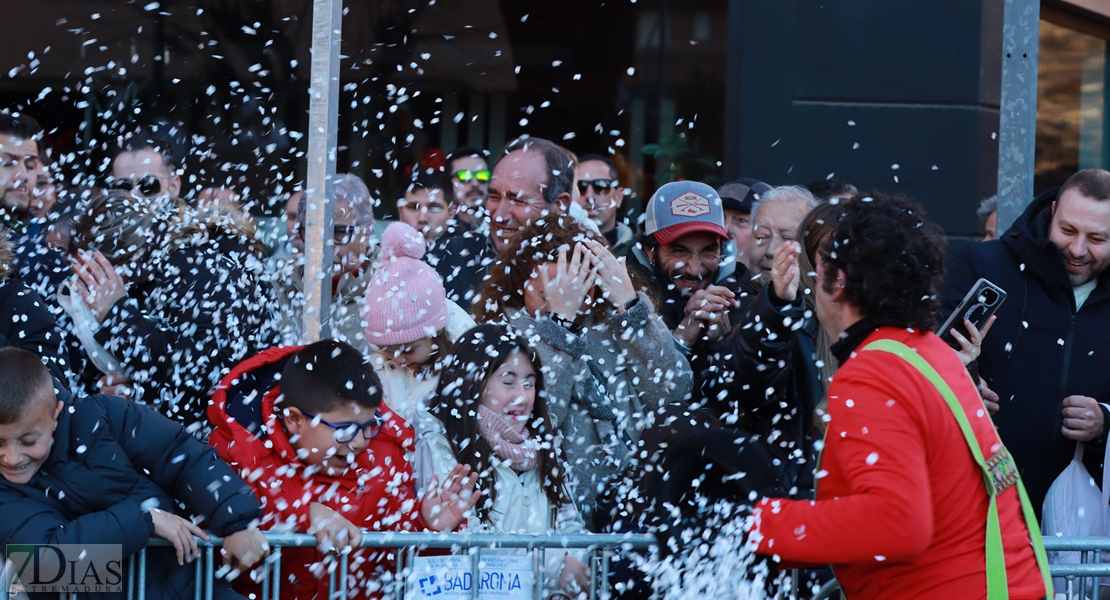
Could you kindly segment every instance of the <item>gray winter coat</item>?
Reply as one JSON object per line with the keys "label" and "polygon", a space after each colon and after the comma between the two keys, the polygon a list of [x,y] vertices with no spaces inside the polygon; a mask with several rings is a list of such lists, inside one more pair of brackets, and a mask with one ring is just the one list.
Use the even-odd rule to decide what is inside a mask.
{"label": "gray winter coat", "polygon": [[507,314],[510,324],[524,333],[540,356],[547,401],[554,428],[560,432],[576,500],[584,515],[589,515],[600,486],[623,466],[643,430],[652,424],[647,415],[655,412],[669,402],[683,399],[691,392],[693,376],[687,360],[675,347],[669,331],[654,310],[647,296],[641,293],[638,302],[624,314],[610,312],[605,320],[584,328],[576,334],[546,316],[534,320],[522,309]]}

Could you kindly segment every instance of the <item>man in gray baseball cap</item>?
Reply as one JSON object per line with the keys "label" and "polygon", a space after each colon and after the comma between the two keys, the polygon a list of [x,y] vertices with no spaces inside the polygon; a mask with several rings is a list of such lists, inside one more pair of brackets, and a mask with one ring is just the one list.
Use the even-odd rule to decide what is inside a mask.
{"label": "man in gray baseball cap", "polygon": [[655,286],[656,297],[661,299],[658,309],[679,347],[691,360],[692,366],[707,359],[708,344],[730,330],[740,320],[739,301],[744,294],[749,277],[747,267],[736,262],[735,251],[724,225],[724,212],[721,198],[715,190],[706,184],[690,181],[667,183],[658,189],[645,207],[645,226],[633,254],[639,262],[638,268]]}

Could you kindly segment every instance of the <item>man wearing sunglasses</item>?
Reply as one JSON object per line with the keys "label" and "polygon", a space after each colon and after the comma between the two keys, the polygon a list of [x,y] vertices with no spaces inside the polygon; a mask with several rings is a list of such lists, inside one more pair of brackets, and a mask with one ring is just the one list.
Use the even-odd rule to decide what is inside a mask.
{"label": "man wearing sunglasses", "polygon": [[585,210],[609,242],[612,253],[617,257],[628,256],[634,244],[634,233],[628,225],[618,220],[618,213],[623,201],[624,193],[619,181],[617,165],[609,158],[594,154],[580,157],[576,171],[577,187],[579,192],[578,203]]}
{"label": "man wearing sunglasses", "polygon": [[167,195],[179,199],[181,192],[181,179],[177,172],[176,160],[168,142],[140,130],[122,141],[112,162],[112,177],[108,188],[128,191],[136,197],[151,198]]}
{"label": "man wearing sunglasses", "polygon": [[484,225],[485,205],[489,195],[489,185],[491,174],[486,158],[489,152],[471,147],[464,147],[451,151],[446,160],[447,170],[451,178],[455,200],[460,209],[456,218],[474,230]]}

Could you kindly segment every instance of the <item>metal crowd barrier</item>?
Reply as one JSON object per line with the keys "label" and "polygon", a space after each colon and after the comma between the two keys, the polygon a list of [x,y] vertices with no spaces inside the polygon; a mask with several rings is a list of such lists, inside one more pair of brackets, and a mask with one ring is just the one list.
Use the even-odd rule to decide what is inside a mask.
{"label": "metal crowd barrier", "polygon": [[[564,535],[363,532],[360,548],[394,549],[396,559],[396,589],[392,598],[402,598],[408,585],[404,570],[405,563],[412,564],[417,549],[466,549],[470,558],[471,598],[477,600],[479,591],[479,550],[496,548],[541,550],[548,549],[585,549],[590,551],[591,583],[590,600],[605,600],[611,596],[608,574],[614,551],[649,550],[656,544],[655,536],[646,534],[584,534]],[[316,537],[308,534],[263,533],[271,547],[270,555],[265,559],[260,600],[279,600],[281,596],[281,560],[283,548],[317,547]],[[217,569],[221,567],[216,548],[222,546],[223,539],[213,536],[208,541],[197,539],[198,548],[202,549],[202,557],[195,561],[196,584],[194,600],[212,600]],[[145,548],[126,560],[124,580],[128,600],[145,600],[147,552]],[[348,553],[339,553],[335,568],[329,568],[328,600],[347,600]],[[533,560],[533,598],[542,599],[544,586],[543,552],[535,552]],[[0,575],[0,600],[9,600],[8,569],[3,569]],[[152,538],[150,546],[170,546],[168,541]],[[77,600],[78,593],[64,594],[62,599]],[[400,560],[402,549],[406,550],[406,561]]]}
{"label": "metal crowd barrier", "polygon": [[[1068,600],[1088,598],[1088,588],[1093,592],[1090,597],[1097,600],[1100,579],[1110,577],[1110,563],[1101,563],[1101,552],[1110,550],[1110,537],[1044,537],[1044,544],[1047,551],[1073,551],[1080,552],[1080,564],[1058,564],[1050,565],[1050,571],[1053,577],[1066,579],[1066,590],[1054,590],[1058,593],[1065,593]],[[839,597],[839,587],[833,582],[829,583],[812,600],[827,600]]]}
{"label": "metal crowd barrier", "polygon": [[[590,600],[606,600],[612,596],[608,576],[611,559],[616,551],[650,551],[657,543],[651,534],[591,534],[557,535],[437,533],[390,533],[365,532],[362,537],[361,548],[395,549],[397,589],[393,598],[402,598],[408,585],[404,570],[406,563],[411,565],[417,549],[467,549],[470,557],[471,598],[477,600],[479,593],[479,550],[496,548],[541,550],[558,548],[590,550],[591,583]],[[1047,551],[1074,551],[1080,553],[1080,563],[1050,565],[1052,577],[1066,580],[1066,594],[1069,599],[1087,599],[1088,589],[1095,592],[1089,597],[1097,599],[1100,579],[1110,578],[1110,563],[1101,563],[1102,553],[1110,550],[1110,537],[1058,537],[1043,539]],[[261,600],[281,600],[280,564],[283,548],[316,547],[316,539],[314,535],[264,533],[271,546],[271,553],[265,560]],[[218,566],[216,548],[222,546],[222,539],[214,536],[208,541],[197,539],[198,548],[203,548],[203,557],[195,561],[196,576],[195,600],[212,600]],[[145,600],[147,554],[145,549],[127,559],[125,580],[128,600]],[[347,600],[348,554],[339,554],[336,567],[329,569],[328,599]],[[540,600],[544,590],[543,552],[536,552],[533,561],[534,585],[533,596]],[[834,581],[827,583],[812,600],[828,600],[839,597],[839,588]],[[0,571],[0,600],[9,600],[9,571],[4,569]],[[151,546],[169,546],[165,540],[152,539]],[[77,600],[78,594],[68,594],[69,600]],[[401,549],[405,551],[405,560],[400,560]]]}

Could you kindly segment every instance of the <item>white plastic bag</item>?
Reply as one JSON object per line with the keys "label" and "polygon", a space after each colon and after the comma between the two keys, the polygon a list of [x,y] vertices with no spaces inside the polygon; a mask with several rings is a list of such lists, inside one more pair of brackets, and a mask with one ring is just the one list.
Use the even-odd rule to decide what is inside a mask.
{"label": "white plastic bag", "polygon": [[[1082,462],[1084,450],[1084,442],[1077,442],[1075,455],[1070,463],[1051,485],[1043,505],[1041,528],[1043,537],[1101,537],[1107,534],[1109,494],[1107,483],[1107,473],[1110,468],[1104,469],[1102,492]],[[1050,551],[1048,557],[1049,564],[1077,564],[1081,562],[1080,552]],[[1067,581],[1063,578],[1053,578],[1056,600],[1078,598],[1078,582],[1073,583],[1073,595],[1069,598],[1067,594]],[[1096,597],[1088,586],[1087,598]],[[1103,586],[1110,585],[1104,581]]]}

